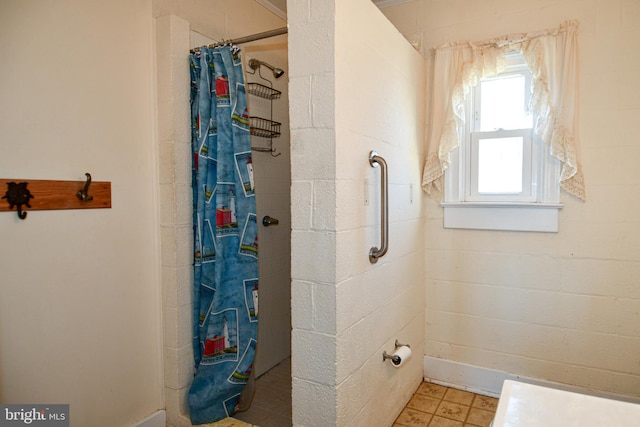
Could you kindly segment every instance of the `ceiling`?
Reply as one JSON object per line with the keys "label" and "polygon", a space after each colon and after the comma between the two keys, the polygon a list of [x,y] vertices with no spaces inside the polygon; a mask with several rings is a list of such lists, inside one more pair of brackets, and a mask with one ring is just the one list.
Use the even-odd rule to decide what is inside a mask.
{"label": "ceiling", "polygon": [[[287,0],[256,0],[261,4],[284,19],[286,19],[286,4]],[[376,5],[381,8],[409,2],[414,0],[370,0]]]}

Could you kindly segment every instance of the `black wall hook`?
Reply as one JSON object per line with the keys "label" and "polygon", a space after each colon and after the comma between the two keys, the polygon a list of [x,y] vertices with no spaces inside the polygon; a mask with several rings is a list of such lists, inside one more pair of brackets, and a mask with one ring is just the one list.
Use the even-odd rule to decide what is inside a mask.
{"label": "black wall hook", "polygon": [[2,198],[7,199],[11,210],[15,204],[17,207],[17,211],[18,217],[22,220],[26,219],[27,213],[22,210],[22,205],[25,205],[30,208],[29,200],[34,197],[27,188],[28,182],[23,182],[19,183],[13,182],[7,182],[7,191]]}
{"label": "black wall hook", "polygon": [[92,179],[90,174],[89,173],[85,173],[87,179],[84,187],[83,190],[81,190],[76,194],[79,199],[83,201],[88,201],[86,202],[93,200],[93,196],[90,196],[88,193],[89,187],[91,183]]}

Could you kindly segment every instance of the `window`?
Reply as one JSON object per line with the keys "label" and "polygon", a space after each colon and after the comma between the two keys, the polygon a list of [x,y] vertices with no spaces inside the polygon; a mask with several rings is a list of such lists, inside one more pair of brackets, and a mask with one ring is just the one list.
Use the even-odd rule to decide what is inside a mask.
{"label": "window", "polygon": [[586,200],[585,180],[579,158],[578,121],[578,21],[566,21],[558,27],[530,33],[512,34],[477,42],[466,41],[447,43],[433,49],[430,74],[428,136],[421,188],[431,197],[443,202],[445,227],[537,231],[557,231],[560,189],[581,200]]}
{"label": "window", "polygon": [[445,227],[532,231],[557,231],[557,215],[559,196],[558,185],[544,185],[558,181],[557,160],[544,158],[543,141],[532,132],[536,117],[529,108],[532,90],[532,75],[520,51],[506,54],[507,66],[501,73],[482,79],[468,91],[465,101],[465,120],[457,132],[462,136],[457,153],[453,153],[451,165],[445,174]]}
{"label": "window", "polygon": [[540,151],[539,144],[532,144],[533,117],[529,109],[531,89],[531,74],[521,54],[514,53],[507,56],[510,64],[503,73],[480,81],[467,97],[465,140],[468,148],[465,159],[464,169],[469,172],[466,184],[465,201],[487,201],[491,202],[514,201],[537,202],[536,189]]}

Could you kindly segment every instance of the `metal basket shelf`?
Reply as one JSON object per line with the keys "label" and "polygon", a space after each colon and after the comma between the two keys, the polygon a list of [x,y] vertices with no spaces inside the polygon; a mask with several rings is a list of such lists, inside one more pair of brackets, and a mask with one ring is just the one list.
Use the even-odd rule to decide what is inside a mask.
{"label": "metal basket shelf", "polygon": [[250,116],[250,131],[251,135],[267,138],[275,138],[281,135],[280,129],[281,123],[277,122],[267,119],[259,117],[254,116]]}
{"label": "metal basket shelf", "polygon": [[259,83],[247,83],[247,90],[250,94],[271,100],[275,99],[279,99],[281,95],[281,91],[265,86]]}

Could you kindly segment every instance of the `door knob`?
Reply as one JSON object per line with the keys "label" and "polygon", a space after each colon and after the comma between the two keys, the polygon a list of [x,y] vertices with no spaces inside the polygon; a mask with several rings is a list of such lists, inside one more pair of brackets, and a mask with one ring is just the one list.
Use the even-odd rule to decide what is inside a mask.
{"label": "door knob", "polygon": [[277,225],[279,224],[279,220],[275,218],[269,217],[271,216],[264,216],[262,220],[262,224],[265,226]]}

